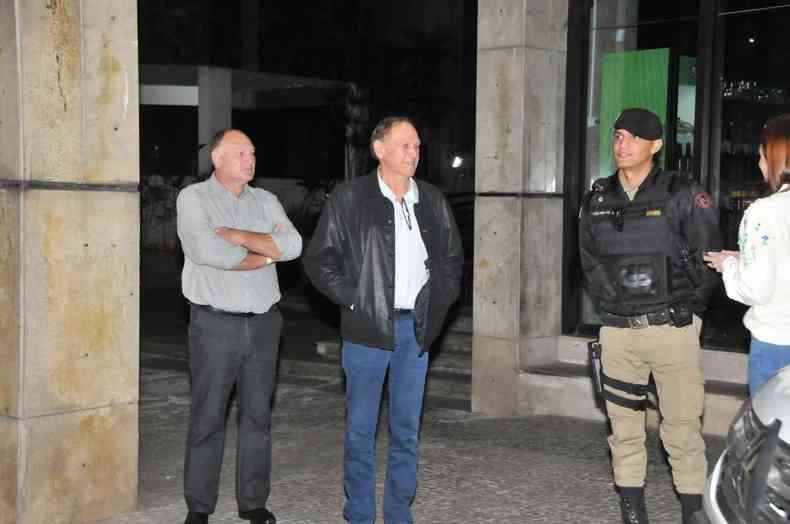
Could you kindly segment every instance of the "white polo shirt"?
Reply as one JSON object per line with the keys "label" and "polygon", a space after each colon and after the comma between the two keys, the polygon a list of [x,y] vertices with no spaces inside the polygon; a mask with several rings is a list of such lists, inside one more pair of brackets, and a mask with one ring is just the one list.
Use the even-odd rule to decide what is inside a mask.
{"label": "white polo shirt", "polygon": [[414,208],[414,204],[419,202],[419,194],[416,182],[409,180],[409,187],[401,203],[396,199],[395,195],[379,175],[378,180],[379,186],[383,195],[392,202],[394,210],[395,240],[395,262],[394,305],[395,309],[413,309],[417,295],[428,280],[428,271],[425,265],[428,255],[421,235]]}

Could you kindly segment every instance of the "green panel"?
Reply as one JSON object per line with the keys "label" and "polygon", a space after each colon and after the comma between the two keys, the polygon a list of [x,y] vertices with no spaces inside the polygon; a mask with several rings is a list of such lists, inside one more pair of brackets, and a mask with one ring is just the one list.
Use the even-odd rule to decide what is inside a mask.
{"label": "green panel", "polygon": [[696,86],[696,57],[681,55],[679,58],[679,68],[678,81],[679,85],[683,85]]}
{"label": "green panel", "polygon": [[614,168],[612,160],[611,143],[612,127],[618,115],[624,108],[639,107],[653,111],[660,119],[662,123],[666,124],[670,54],[669,48],[658,49],[642,50],[613,53],[605,53],[602,58],[601,73],[602,96],[600,113],[599,140],[599,162],[598,175],[602,177],[610,175]]}

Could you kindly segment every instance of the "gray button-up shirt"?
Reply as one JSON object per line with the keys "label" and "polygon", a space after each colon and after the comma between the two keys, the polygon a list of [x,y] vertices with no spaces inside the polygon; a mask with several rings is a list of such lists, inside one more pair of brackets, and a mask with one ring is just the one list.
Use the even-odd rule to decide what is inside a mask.
{"label": "gray button-up shirt", "polygon": [[[246,186],[237,198],[212,175],[208,180],[184,188],[179,194],[177,201],[177,229],[185,257],[182,278],[182,293],[191,303],[208,305],[228,311],[264,313],[281,299],[275,264],[269,264],[255,270],[237,271],[231,270],[249,254],[245,247],[235,246],[216,235],[215,228],[227,227],[270,234],[282,254],[281,261],[292,260],[300,255],[302,247],[301,236],[290,221],[276,196],[262,189]],[[279,223],[282,229],[274,231]]]}

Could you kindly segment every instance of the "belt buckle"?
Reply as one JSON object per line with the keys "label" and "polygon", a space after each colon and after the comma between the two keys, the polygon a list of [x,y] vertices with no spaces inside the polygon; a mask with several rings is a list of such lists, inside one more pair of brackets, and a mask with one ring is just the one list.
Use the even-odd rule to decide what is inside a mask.
{"label": "belt buckle", "polygon": [[627,317],[628,319],[629,328],[636,329],[643,329],[649,327],[649,323],[647,315],[643,315],[630,317]]}

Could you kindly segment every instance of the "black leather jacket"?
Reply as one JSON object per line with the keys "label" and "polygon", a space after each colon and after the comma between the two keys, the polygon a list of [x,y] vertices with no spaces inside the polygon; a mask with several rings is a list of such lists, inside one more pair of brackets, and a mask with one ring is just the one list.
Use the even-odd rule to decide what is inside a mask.
{"label": "black leather jacket", "polygon": [[633,200],[629,201],[616,174],[596,181],[584,201],[580,216],[580,247],[581,261],[590,294],[597,299],[604,311],[620,315],[637,315],[658,311],[677,304],[684,304],[695,314],[704,311],[711,294],[720,283],[718,274],[706,266],[701,257],[704,251],[721,249],[722,243],[718,223],[718,212],[707,193],[683,175],[655,167],[643,182]]}
{"label": "black leather jacket", "polygon": [[[302,258],[307,275],[314,286],[341,307],[341,337],[352,343],[390,350],[394,349],[394,292],[395,250],[394,210],[392,202],[382,195],[375,172],[343,183],[330,194],[311,240]],[[429,273],[428,281],[418,294],[414,307],[416,340],[425,352],[439,334],[449,307],[458,297],[463,263],[463,255],[460,237],[452,212],[443,194],[436,186],[414,179],[418,185],[419,201],[414,208],[416,217],[428,255],[426,263]]]}

